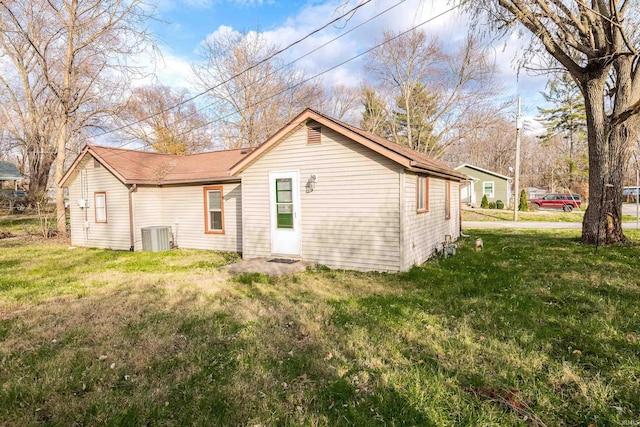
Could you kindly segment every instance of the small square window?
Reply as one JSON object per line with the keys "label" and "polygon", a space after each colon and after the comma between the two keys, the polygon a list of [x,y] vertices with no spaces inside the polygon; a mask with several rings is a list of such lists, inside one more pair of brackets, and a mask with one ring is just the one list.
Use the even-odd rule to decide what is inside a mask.
{"label": "small square window", "polygon": [[483,182],[482,186],[483,190],[483,195],[485,195],[489,198],[493,198],[494,196],[494,184],[493,180],[488,182]]}

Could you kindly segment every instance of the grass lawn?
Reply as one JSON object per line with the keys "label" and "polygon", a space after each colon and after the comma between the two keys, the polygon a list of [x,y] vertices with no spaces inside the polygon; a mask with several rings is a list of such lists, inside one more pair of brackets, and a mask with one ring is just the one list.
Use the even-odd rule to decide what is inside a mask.
{"label": "grass lawn", "polygon": [[33,215],[4,215],[0,213],[0,236],[4,236],[8,237],[15,236],[22,236],[30,234],[37,234],[39,231],[39,222],[37,216]]}
{"label": "grass lawn", "polygon": [[[230,277],[216,268],[236,259],[230,254],[180,249],[165,253],[134,253],[92,249],[72,249],[52,243],[0,240],[0,425],[364,425],[601,426],[640,423],[640,310],[639,245],[595,249],[579,244],[578,231],[471,231],[471,239],[459,241],[458,256],[435,260],[401,275],[332,271],[322,268],[275,280],[256,273]],[[484,251],[474,252],[472,243],[477,236],[484,240]],[[640,239],[638,231],[627,231],[629,238]]]}
{"label": "grass lawn", "polygon": [[[518,217],[519,221],[543,222],[583,222],[584,211],[575,210],[568,213],[561,210],[541,210],[530,212],[519,212]],[[476,208],[472,209],[462,209],[462,221],[513,221],[513,210],[507,210],[485,209]],[[622,221],[636,221],[636,216],[623,215]]]}

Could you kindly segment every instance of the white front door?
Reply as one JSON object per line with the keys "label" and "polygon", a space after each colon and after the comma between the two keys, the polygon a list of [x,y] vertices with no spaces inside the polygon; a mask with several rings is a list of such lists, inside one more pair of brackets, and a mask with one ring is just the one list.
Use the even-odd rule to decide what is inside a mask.
{"label": "white front door", "polygon": [[300,206],[300,185],[299,170],[294,171],[270,172],[269,176],[270,190],[270,211],[271,233],[271,253],[275,255],[295,255],[299,256],[301,252],[301,229]]}

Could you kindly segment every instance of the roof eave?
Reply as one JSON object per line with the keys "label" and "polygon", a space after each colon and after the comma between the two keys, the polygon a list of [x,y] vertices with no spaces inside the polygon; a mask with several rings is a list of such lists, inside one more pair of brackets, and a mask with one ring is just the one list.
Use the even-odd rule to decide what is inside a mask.
{"label": "roof eave", "polygon": [[128,180],[124,183],[128,185],[134,184],[139,185],[148,185],[159,186],[168,185],[191,184],[220,183],[225,183],[240,182],[240,177],[233,177],[225,176],[223,177],[212,177],[192,179],[187,179],[159,180]]}
{"label": "roof eave", "polygon": [[78,155],[58,183],[57,183],[59,187],[66,187],[66,182],[69,178],[77,166],[82,160],[87,153],[89,149],[89,145],[86,145],[83,149]]}
{"label": "roof eave", "polygon": [[435,167],[431,165],[427,165],[423,163],[415,161],[411,161],[411,166],[408,170],[416,172],[421,172],[429,174],[448,178],[452,178],[458,180],[467,180],[469,179],[466,175],[450,170]]}
{"label": "roof eave", "polygon": [[458,170],[464,167],[467,167],[474,170],[492,175],[510,181],[514,180],[513,179],[512,177],[506,176],[493,171],[488,170],[477,166],[466,163],[460,165],[453,169]]}

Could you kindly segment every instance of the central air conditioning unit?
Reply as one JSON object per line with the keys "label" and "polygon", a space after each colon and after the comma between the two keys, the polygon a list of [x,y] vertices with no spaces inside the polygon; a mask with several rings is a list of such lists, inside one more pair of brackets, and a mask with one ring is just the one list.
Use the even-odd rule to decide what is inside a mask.
{"label": "central air conditioning unit", "polygon": [[154,226],[150,227],[145,227],[141,229],[143,251],[147,251],[156,252],[170,250],[171,248],[170,242],[171,240],[171,227],[167,226]]}

